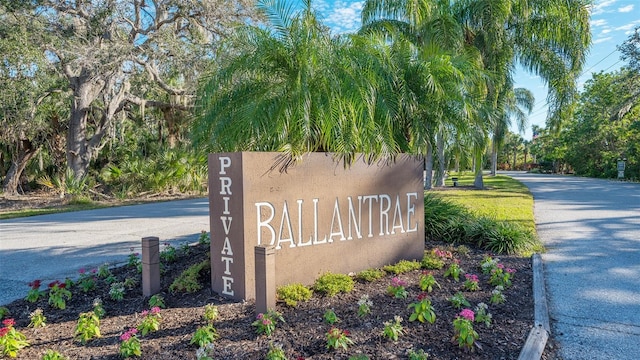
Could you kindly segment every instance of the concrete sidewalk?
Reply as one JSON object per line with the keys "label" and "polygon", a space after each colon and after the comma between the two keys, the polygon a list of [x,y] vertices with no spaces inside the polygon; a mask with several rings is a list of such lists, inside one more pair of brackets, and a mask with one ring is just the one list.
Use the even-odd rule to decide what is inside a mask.
{"label": "concrete sidewalk", "polygon": [[107,263],[112,265],[126,261],[127,257],[132,251],[140,252],[142,237],[153,236],[159,237],[162,244],[166,242],[176,247],[185,242],[196,242],[202,230],[209,231],[209,203],[207,198],[154,203],[29,217],[0,221],[0,306],[27,295],[29,288],[27,284],[35,279],[39,279],[46,283],[55,280],[63,280],[67,277],[76,278],[80,268],[91,269]]}
{"label": "concrete sidewalk", "polygon": [[506,173],[529,187],[535,199],[535,215],[538,234],[548,250],[542,254],[552,327],[552,337],[559,342],[563,359],[580,360],[623,359],[634,360],[640,359],[640,184],[574,177],[551,175],[538,175],[522,173]]}

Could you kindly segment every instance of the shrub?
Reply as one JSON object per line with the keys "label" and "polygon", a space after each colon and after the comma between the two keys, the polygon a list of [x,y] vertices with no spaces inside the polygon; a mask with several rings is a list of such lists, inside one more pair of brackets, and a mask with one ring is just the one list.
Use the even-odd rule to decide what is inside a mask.
{"label": "shrub", "polygon": [[210,269],[210,260],[205,260],[197,264],[192,265],[181,273],[173,282],[168,289],[173,293],[178,292],[183,292],[192,293],[198,291],[202,289],[202,285],[199,280],[202,273],[206,272],[206,270]]}
{"label": "shrub", "polygon": [[301,284],[297,283],[282,286],[277,289],[277,295],[279,299],[285,302],[287,306],[293,307],[297,306],[298,301],[307,301],[311,298],[312,294],[312,290]]}
{"label": "shrub", "polygon": [[445,264],[443,260],[438,257],[431,252],[425,252],[425,254],[420,264],[422,268],[433,270],[438,270],[443,268]]}
{"label": "shrub", "polygon": [[472,216],[468,210],[463,206],[443,199],[432,193],[426,193],[424,202],[425,230],[425,238],[432,240],[439,240],[451,243],[455,243],[461,241],[465,236],[465,226]]}
{"label": "shrub", "polygon": [[507,222],[496,222],[496,226],[495,231],[491,233],[492,236],[487,239],[484,248],[495,253],[502,254],[513,254],[522,252],[530,248],[534,242],[534,238],[531,233],[520,226],[519,225]]}
{"label": "shrub", "polygon": [[315,291],[330,296],[334,296],[341,292],[347,293],[353,290],[354,284],[353,279],[347,275],[341,274],[334,274],[328,271],[315,281],[313,288]]}
{"label": "shrub", "polygon": [[406,273],[411,271],[416,270],[421,268],[421,263],[417,261],[402,260],[397,263],[393,265],[388,265],[383,267],[383,270],[389,273],[392,273],[396,275]]}
{"label": "shrub", "polygon": [[384,270],[378,269],[368,269],[360,272],[356,275],[356,279],[366,282],[372,282],[379,279],[383,278],[386,274]]}

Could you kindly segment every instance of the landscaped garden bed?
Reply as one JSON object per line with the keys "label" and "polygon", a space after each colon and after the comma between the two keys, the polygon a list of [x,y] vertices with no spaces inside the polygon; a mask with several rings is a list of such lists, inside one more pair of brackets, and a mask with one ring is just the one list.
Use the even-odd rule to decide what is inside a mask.
{"label": "landscaped garden bed", "polygon": [[[510,277],[511,285],[503,287],[504,303],[491,303],[496,287],[489,283],[492,275],[483,273],[480,265],[489,254],[484,251],[435,243],[427,243],[427,253],[444,262],[441,269],[418,269],[398,274],[391,273],[392,267],[379,279],[368,282],[355,275],[353,290],[333,296],[316,293],[307,301],[299,301],[296,308],[279,303],[277,309],[284,321],[275,321],[271,336],[256,333],[254,303],[229,301],[210,292],[208,266],[202,267],[196,283],[184,280],[173,289],[189,288],[195,292],[169,291],[172,283],[188,267],[207,261],[208,246],[204,244],[184,246],[180,249],[164,248],[163,255],[162,295],[165,308],[159,310],[158,331],[148,326],[145,336],[141,332],[143,319],[153,313],[149,300],[142,297],[140,279],[135,256],[131,256],[132,264],[113,268],[79,270],[79,279],[87,279],[66,287],[72,294],[66,302],[63,310],[50,305],[47,291],[36,303],[20,300],[7,305],[9,312],[5,317],[15,319],[15,329],[26,336],[29,346],[17,351],[19,359],[41,359],[47,351],[55,351],[70,359],[120,359],[121,337],[131,329],[138,328],[136,336],[140,341],[141,359],[194,359],[199,346],[191,343],[197,330],[207,325],[208,321],[204,319],[205,309],[215,306],[219,315],[210,323],[216,334],[211,354],[214,359],[265,359],[269,349],[282,349],[288,359],[405,359],[425,353],[431,359],[516,359],[533,323],[533,308],[530,259],[516,256],[496,256],[505,275],[508,268],[516,271]],[[460,314],[463,309],[476,310],[479,303],[486,303],[492,318],[489,326],[475,321],[471,324],[478,335],[471,347],[460,347],[454,331],[454,320],[463,318]],[[101,299],[105,313],[99,322],[99,338],[79,328],[80,314],[92,311],[96,297]],[[431,302],[436,322],[409,321],[422,297]],[[31,315],[38,307],[46,318],[46,326],[37,328],[28,327]],[[337,349],[328,348],[328,335],[331,331],[347,337],[351,341],[338,342]],[[450,298],[460,293],[470,303],[455,309]],[[429,275],[433,276],[432,292],[422,291],[419,283]],[[445,275],[455,262],[461,268],[458,281]],[[465,283],[465,274],[477,275],[479,289],[472,292],[473,284]],[[366,314],[358,313],[363,302],[371,309]],[[338,320],[330,325],[326,318],[333,313]],[[393,295],[398,286],[403,286],[398,296]],[[40,284],[39,290],[45,290],[48,284]],[[91,288],[89,279],[95,279],[95,286]],[[25,295],[30,290],[25,283]],[[83,287],[90,288],[85,294]]]}

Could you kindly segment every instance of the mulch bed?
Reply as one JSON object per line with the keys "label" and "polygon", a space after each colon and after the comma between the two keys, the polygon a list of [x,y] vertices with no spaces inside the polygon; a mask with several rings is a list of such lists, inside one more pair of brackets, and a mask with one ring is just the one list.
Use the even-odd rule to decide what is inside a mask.
{"label": "mulch bed", "polygon": [[[481,290],[475,292],[463,291],[462,280],[458,282],[443,277],[446,268],[432,271],[441,288],[429,294],[438,317],[434,324],[407,321],[411,312],[407,308],[421,292],[418,285],[421,271],[415,271],[398,276],[409,282],[407,299],[394,298],[385,294],[393,274],[371,283],[357,282],[353,292],[326,298],[315,294],[310,301],[300,303],[296,309],[279,304],[277,309],[283,316],[285,323],[278,324],[273,336],[257,335],[251,324],[255,319],[254,302],[241,302],[226,300],[209,290],[210,274],[203,274],[201,279],[204,289],[190,294],[168,292],[169,285],[184,269],[207,258],[208,246],[191,245],[188,254],[180,252],[176,261],[164,265],[162,280],[163,294],[167,308],[162,310],[161,329],[142,337],[142,359],[194,359],[197,347],[189,342],[198,327],[206,324],[202,318],[205,304],[216,304],[220,315],[214,324],[220,336],[214,343],[215,359],[264,359],[270,344],[281,346],[286,352],[289,359],[345,359],[357,355],[366,355],[371,359],[407,359],[410,351],[422,349],[433,359],[517,359],[533,323],[532,272],[530,259],[514,256],[498,256],[504,265],[517,270],[513,280],[513,285],[505,290],[506,303],[488,306],[494,320],[490,328],[477,323],[473,326],[480,336],[472,352],[460,348],[453,340],[453,320],[460,311],[453,308],[447,298],[461,290],[474,307],[482,301],[488,304],[493,287],[488,284],[488,276],[482,275],[478,266],[486,253],[472,248],[468,255],[453,253],[460,261],[460,266],[468,272],[479,275]],[[30,346],[19,351],[18,359],[40,359],[47,349],[52,349],[71,359],[119,359],[119,338],[127,329],[138,326],[141,312],[149,308],[148,299],[143,298],[140,286],[127,291],[123,301],[110,300],[108,285],[99,278],[97,289],[85,294],[77,286],[72,288],[73,296],[63,311],[48,306],[46,298],[34,303],[19,300],[7,305],[11,315],[17,321],[16,328],[27,336]],[[103,300],[106,314],[100,325],[101,337],[83,345],[73,339],[79,313],[92,310],[93,300],[98,297]],[[323,313],[332,308],[341,320],[336,326],[349,332],[354,344],[347,351],[327,350],[325,334],[332,327],[323,321]],[[392,320],[397,315],[402,316],[405,334],[394,343],[382,337],[383,323]],[[37,308],[42,308],[47,319],[47,327],[35,329],[28,328],[29,314]],[[121,266],[110,271],[121,281],[127,278],[141,279],[140,275],[134,267]],[[364,318],[357,317],[358,301],[365,293],[373,302],[372,313]],[[428,241],[427,249],[436,248],[445,249],[446,245]],[[549,359],[555,358],[554,351],[548,351],[542,358]],[[25,283],[25,295],[30,288]]]}

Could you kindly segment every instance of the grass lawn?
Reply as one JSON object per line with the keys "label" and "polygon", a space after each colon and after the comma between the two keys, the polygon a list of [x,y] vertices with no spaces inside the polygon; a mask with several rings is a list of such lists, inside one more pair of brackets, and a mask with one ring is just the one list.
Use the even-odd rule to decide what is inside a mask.
{"label": "grass lawn", "polygon": [[[533,207],[533,197],[528,188],[518,181],[504,175],[488,176],[483,177],[485,190],[478,190],[468,187],[473,186],[474,178],[473,173],[457,173],[459,190],[451,187],[453,183],[450,176],[446,181],[447,191],[435,191],[436,195],[466,207],[479,216],[486,216],[501,221],[513,222],[527,229],[536,235]],[[541,244],[536,246],[535,251],[539,251],[543,249]]]}

